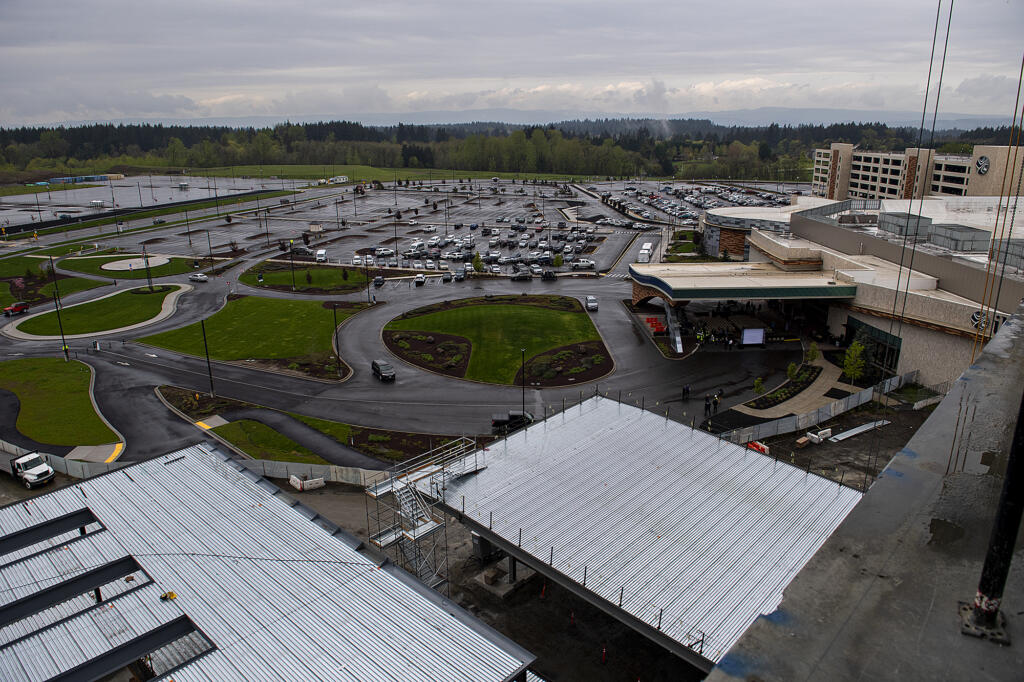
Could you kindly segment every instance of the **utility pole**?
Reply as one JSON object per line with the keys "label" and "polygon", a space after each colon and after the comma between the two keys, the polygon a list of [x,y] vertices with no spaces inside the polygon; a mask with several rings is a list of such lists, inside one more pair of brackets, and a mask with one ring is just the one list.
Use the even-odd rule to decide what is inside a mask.
{"label": "utility pole", "polygon": [[145,244],[143,245],[143,250],[144,268],[145,266],[148,287],[152,293],[153,287],[151,272],[149,265],[148,257]]}
{"label": "utility pole", "polygon": [[215,396],[213,375],[212,374],[212,365],[208,349],[207,336],[205,330],[205,320],[200,320],[204,345],[204,349],[208,370],[208,374],[210,386],[210,394],[211,398]]}
{"label": "utility pole", "polygon": [[296,289],[296,284],[294,268],[294,249],[293,251],[294,240],[289,240],[289,249],[290,265],[292,284],[292,291],[294,292]]}
{"label": "utility pole", "polygon": [[340,366],[341,368],[340,347],[338,337],[338,325],[336,309],[337,302],[332,302],[331,307],[334,325],[334,344],[336,355],[338,362],[338,369],[339,375],[341,371]]}
{"label": "utility pole", "polygon": [[192,245],[191,234],[190,229],[190,225],[188,216],[187,207],[184,210],[185,214],[186,226],[186,230],[188,241],[190,248]]}

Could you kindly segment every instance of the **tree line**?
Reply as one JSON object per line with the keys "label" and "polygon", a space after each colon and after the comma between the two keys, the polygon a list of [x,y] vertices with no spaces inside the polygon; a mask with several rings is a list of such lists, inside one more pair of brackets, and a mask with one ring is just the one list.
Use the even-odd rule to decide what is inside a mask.
{"label": "tree line", "polygon": [[[824,125],[719,126],[708,120],[600,119],[565,121],[536,127],[487,121],[469,124],[370,126],[348,121],[284,123],[267,128],[152,124],[96,124],[80,126],[0,128],[0,168],[22,172],[122,166],[188,168],[282,164],[344,165],[610,176],[655,175],[659,176],[794,179],[808,171],[812,149],[834,142],[851,142],[875,150],[896,150],[916,145],[917,130],[878,123],[839,123]],[[964,131],[941,131],[933,145],[942,149],[969,149],[971,144],[1008,144],[1010,128],[986,128]]]}

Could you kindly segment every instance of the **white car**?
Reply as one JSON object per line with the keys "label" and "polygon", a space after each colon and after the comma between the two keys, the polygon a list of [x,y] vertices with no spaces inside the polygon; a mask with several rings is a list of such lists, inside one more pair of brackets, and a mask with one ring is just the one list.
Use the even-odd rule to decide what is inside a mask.
{"label": "white car", "polygon": [[188,278],[189,281],[200,282],[207,282],[209,278],[206,274],[202,273],[191,273]]}
{"label": "white car", "polygon": [[433,225],[426,225],[428,226],[424,226],[423,231],[429,233],[435,232],[437,231],[437,227]]}
{"label": "white car", "polygon": [[585,296],[585,306],[587,311],[596,312],[598,309],[598,299],[593,296]]}
{"label": "white car", "polygon": [[432,270],[435,269],[435,264],[433,260],[429,259],[425,261],[425,265],[426,269]]}
{"label": "white car", "polygon": [[591,269],[595,268],[595,262],[591,260],[585,259],[578,259],[572,263],[572,270],[583,269]]}
{"label": "white car", "polygon": [[414,226],[418,224],[416,220],[415,219],[411,219],[408,224],[411,226]]}
{"label": "white car", "polygon": [[360,266],[363,264],[361,256],[356,255],[352,259],[352,265],[355,266]]}
{"label": "white car", "polygon": [[364,264],[364,265],[369,266],[373,266],[375,261],[374,262],[374,257],[368,254],[363,258]]}

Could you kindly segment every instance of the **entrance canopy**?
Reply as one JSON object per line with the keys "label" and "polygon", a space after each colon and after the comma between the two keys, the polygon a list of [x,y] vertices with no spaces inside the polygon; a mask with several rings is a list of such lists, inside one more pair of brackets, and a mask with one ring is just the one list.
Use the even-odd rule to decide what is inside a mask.
{"label": "entrance canopy", "polygon": [[717,263],[669,264],[633,264],[629,266],[630,275],[636,283],[651,288],[673,302],[699,300],[822,299],[853,299],[857,291],[856,285],[836,284],[832,272],[785,272],[771,263],[722,262]]}

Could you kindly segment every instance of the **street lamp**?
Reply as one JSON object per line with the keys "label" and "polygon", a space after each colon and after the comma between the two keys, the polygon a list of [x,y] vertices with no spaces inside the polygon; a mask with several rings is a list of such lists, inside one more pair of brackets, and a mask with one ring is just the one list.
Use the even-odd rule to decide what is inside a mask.
{"label": "street lamp", "polygon": [[292,291],[294,292],[296,289],[296,285],[294,267],[294,240],[290,239],[289,242],[289,249],[290,265],[292,284]]}
{"label": "street lamp", "polygon": [[525,391],[526,385],[525,362],[525,348],[521,348],[522,360],[521,360],[522,392],[522,410],[525,414]]}

